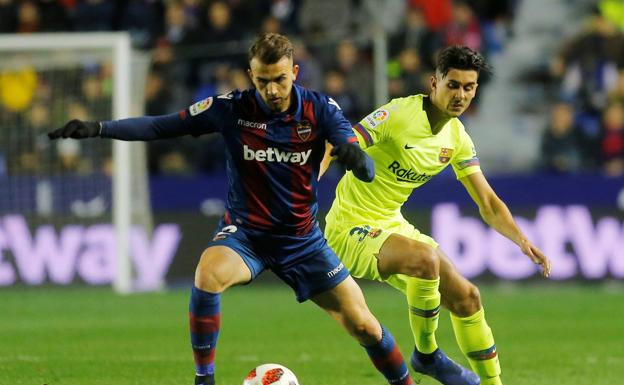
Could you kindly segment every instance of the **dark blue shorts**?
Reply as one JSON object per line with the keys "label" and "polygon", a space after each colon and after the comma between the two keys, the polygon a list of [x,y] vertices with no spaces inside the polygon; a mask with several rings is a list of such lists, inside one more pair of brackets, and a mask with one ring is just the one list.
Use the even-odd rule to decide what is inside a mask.
{"label": "dark blue shorts", "polygon": [[328,245],[319,227],[315,226],[309,233],[303,236],[276,235],[261,231],[246,229],[238,226],[227,225],[221,220],[208,247],[220,245],[228,247],[238,253],[249,268],[254,280],[265,268],[273,271],[280,279],[293,288],[299,302],[303,302],[312,297],[335,287],[349,276],[349,272],[338,257]]}

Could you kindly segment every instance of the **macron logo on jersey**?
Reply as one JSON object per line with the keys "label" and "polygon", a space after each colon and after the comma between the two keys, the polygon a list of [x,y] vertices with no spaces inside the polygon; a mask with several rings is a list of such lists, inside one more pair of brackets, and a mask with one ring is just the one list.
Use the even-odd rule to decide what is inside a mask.
{"label": "macron logo on jersey", "polygon": [[238,119],[237,123],[242,126],[251,128],[255,128],[263,130],[267,130],[267,125],[266,123],[254,122],[241,119]]}
{"label": "macron logo on jersey", "polygon": [[244,160],[254,160],[262,162],[277,162],[298,164],[302,166],[305,165],[310,155],[312,150],[310,149],[306,151],[298,152],[292,152],[282,151],[277,148],[269,147],[265,150],[254,150],[245,145],[244,146]]}

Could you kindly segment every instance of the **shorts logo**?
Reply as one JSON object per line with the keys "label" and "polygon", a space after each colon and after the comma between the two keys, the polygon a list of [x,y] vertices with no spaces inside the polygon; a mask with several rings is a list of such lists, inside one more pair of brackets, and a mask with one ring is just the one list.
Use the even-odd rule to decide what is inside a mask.
{"label": "shorts logo", "polygon": [[451,158],[453,154],[453,149],[447,148],[441,148],[439,155],[439,161],[442,163],[448,163]]}
{"label": "shorts logo", "polygon": [[389,112],[384,109],[380,109],[368,115],[365,119],[369,125],[370,128],[373,128],[380,124],[384,121],[389,117]]}
{"label": "shorts logo", "polygon": [[310,138],[312,130],[312,126],[310,122],[307,120],[302,120],[301,122],[297,123],[296,127],[296,131],[298,136],[302,141],[306,141]]}
{"label": "shorts logo", "polygon": [[368,224],[361,227],[355,227],[350,230],[349,235],[351,236],[358,235],[358,242],[362,242],[367,236],[371,238],[375,238],[381,234],[382,230],[381,228],[372,228]]}
{"label": "shorts logo", "polygon": [[191,116],[195,116],[210,108],[212,104],[214,98],[210,97],[205,99],[204,99],[190,106],[189,109]]}
{"label": "shorts logo", "polygon": [[229,225],[221,229],[221,231],[216,234],[212,240],[214,241],[223,240],[237,231],[237,227],[234,225]]}
{"label": "shorts logo", "polygon": [[326,273],[329,278],[333,277],[339,273],[344,268],[344,264],[341,262],[340,264],[330,271]]}

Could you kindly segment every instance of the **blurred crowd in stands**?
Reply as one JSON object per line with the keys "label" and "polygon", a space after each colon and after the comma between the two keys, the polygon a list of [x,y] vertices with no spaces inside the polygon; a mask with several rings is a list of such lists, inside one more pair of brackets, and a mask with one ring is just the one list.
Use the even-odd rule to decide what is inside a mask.
{"label": "blurred crowd in stands", "polygon": [[599,169],[606,174],[614,176],[624,175],[624,2],[615,0],[599,1],[585,20],[581,32],[561,44],[561,49],[553,57],[547,78],[553,94],[554,103],[551,109],[550,121],[543,134],[541,168],[549,172],[562,173],[586,172]]}
{"label": "blurred crowd in stands", "polygon": [[[290,36],[296,45],[295,58],[301,69],[297,83],[334,96],[349,120],[355,122],[374,109],[372,31],[382,27],[388,35],[388,92],[390,98],[426,92],[436,52],[443,46],[454,44],[467,45],[490,58],[502,52],[511,33],[514,10],[519,0],[131,0],[125,1],[85,0],[0,0],[0,33],[129,31],[134,47],[152,55],[145,88],[145,114],[158,115],[177,111],[204,97],[250,87],[246,53],[250,42],[260,32],[280,32]],[[605,0],[587,21],[588,27],[582,34],[565,43],[555,57],[547,77],[554,94],[551,123],[544,131],[540,169],[557,172],[573,172],[603,168],[608,174],[624,174],[624,71],[623,12],[617,0]],[[1,135],[0,174],[48,172],[53,169],[82,172],[110,166],[108,160],[96,155],[86,142],[61,141],[57,148],[50,148],[43,133],[71,118],[104,119],[110,116],[111,74],[110,63],[89,63],[70,71],[39,71],[28,68],[0,73],[0,131],[17,123],[26,128],[18,134]],[[186,138],[149,143],[149,169],[155,175],[180,175],[221,171],[224,167],[223,144],[217,134],[196,139]],[[54,166],[42,161],[42,148],[53,153]],[[74,95],[61,95],[69,88],[58,83],[73,82]]]}

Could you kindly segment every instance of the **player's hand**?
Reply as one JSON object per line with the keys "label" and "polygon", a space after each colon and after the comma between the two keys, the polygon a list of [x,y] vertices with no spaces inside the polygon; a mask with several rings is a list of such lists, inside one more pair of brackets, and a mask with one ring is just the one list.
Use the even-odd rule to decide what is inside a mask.
{"label": "player's hand", "polygon": [[337,161],[344,165],[346,169],[352,171],[357,178],[368,183],[374,179],[374,166],[372,161],[368,155],[355,143],[345,143],[332,148],[330,155],[336,157]]}
{"label": "player's hand", "polygon": [[64,126],[48,133],[48,137],[52,140],[60,138],[70,138],[79,139],[99,136],[101,131],[101,123],[94,121],[83,121],[76,119],[74,119],[65,124]]}
{"label": "player's hand", "polygon": [[542,275],[545,277],[549,277],[551,269],[551,265],[549,260],[543,253],[540,249],[535,246],[529,241],[525,239],[522,241],[520,246],[523,253],[529,257],[534,263],[541,266],[542,270]]}

